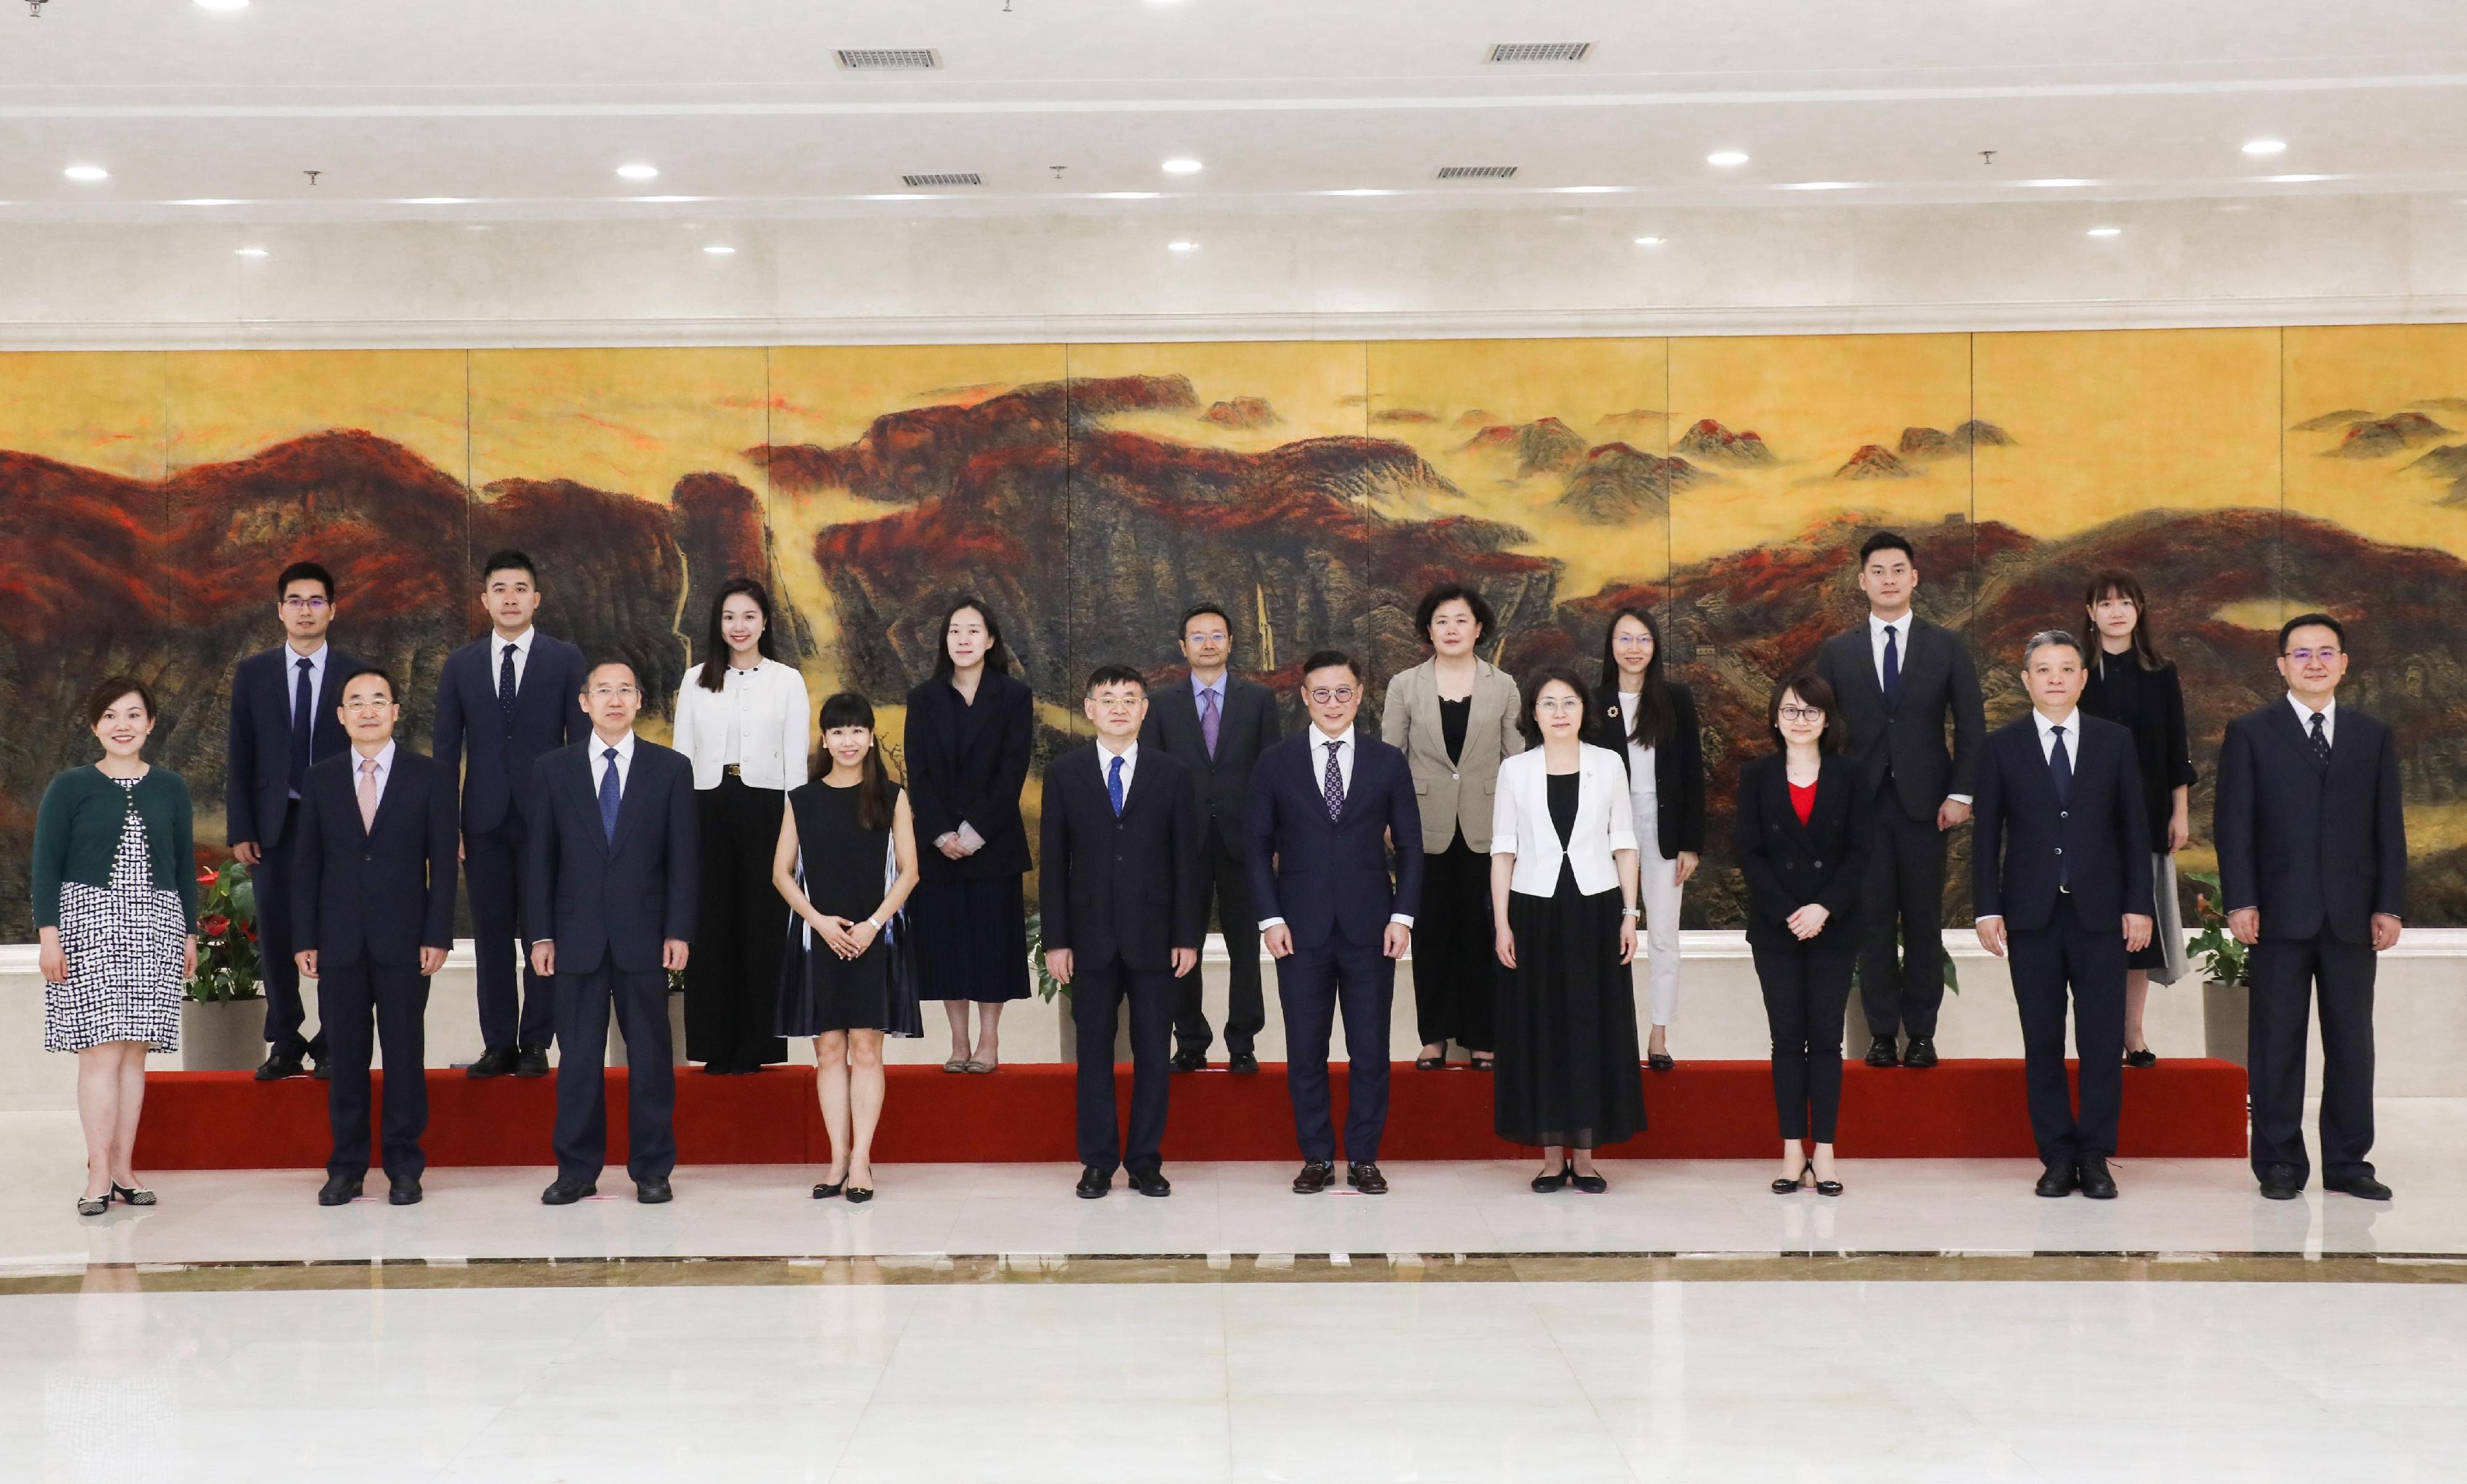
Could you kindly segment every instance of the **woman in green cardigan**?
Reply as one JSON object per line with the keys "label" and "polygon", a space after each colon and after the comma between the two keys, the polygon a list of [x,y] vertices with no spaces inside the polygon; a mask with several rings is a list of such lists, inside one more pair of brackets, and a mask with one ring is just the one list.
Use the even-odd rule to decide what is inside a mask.
{"label": "woman in green cardigan", "polygon": [[156,721],[153,696],[141,680],[114,675],[96,688],[87,701],[90,723],[105,753],[100,762],[59,774],[45,790],[36,820],[32,877],[45,998],[45,1049],[79,1055],[79,1110],[87,1147],[87,1180],[77,1207],[81,1216],[101,1216],[115,1197],[132,1206],[155,1204],[155,1194],[137,1184],[132,1163],[147,1051],[177,1051],[181,987],[194,972],[198,948],[191,798],[185,783],[168,768],[147,765],[140,754]]}

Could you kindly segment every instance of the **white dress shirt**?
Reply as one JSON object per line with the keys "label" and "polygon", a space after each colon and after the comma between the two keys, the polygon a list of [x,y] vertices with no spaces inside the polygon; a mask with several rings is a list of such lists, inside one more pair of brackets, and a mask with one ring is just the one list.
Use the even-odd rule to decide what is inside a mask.
{"label": "white dress shirt", "polygon": [[1131,788],[1137,765],[1138,743],[1135,736],[1129,740],[1123,749],[1118,754],[1112,751],[1107,740],[1100,735],[1097,740],[1100,783],[1110,776],[1114,760],[1118,755],[1121,761],[1120,782],[1126,803]]}
{"label": "white dress shirt", "polygon": [[739,765],[741,781],[749,788],[785,790],[807,782],[811,713],[804,678],[796,667],[767,658],[752,669],[728,668],[720,693],[702,686],[703,664],[689,669],[676,697],[671,745],[690,760],[697,790],[718,788],[728,765]]}
{"label": "white dress shirt", "polygon": [[[2301,729],[2309,742],[2313,718],[2316,712],[2291,691],[2286,697],[2296,713]],[[2336,702],[2334,697],[2319,713],[2322,719],[2322,732],[2325,740],[2335,748],[2336,717]]]}
{"label": "white dress shirt", "polygon": [[508,651],[512,652],[515,688],[519,694],[527,669],[528,652],[536,632],[535,628],[527,626],[521,634],[509,640],[492,629],[490,640],[488,684],[493,694]]}
{"label": "white dress shirt", "polygon": [[[628,778],[635,746],[635,735],[630,728],[614,743],[605,740],[595,729],[588,742],[593,792],[595,799],[604,784],[606,770],[613,765],[617,772],[619,793],[622,800]],[[604,755],[612,745],[617,750],[613,763]]]}
{"label": "white dress shirt", "polygon": [[[1330,737],[1314,722],[1306,733],[1310,743],[1310,778],[1315,790],[1323,790],[1328,745],[1332,742],[1336,744],[1342,794],[1349,801],[1355,751],[1356,728],[1349,724],[1343,733]],[[1412,927],[1415,920],[1411,915],[1392,912],[1392,922]],[[1285,924],[1283,917],[1261,918],[1259,925],[1261,929]]]}
{"label": "white dress shirt", "polygon": [[[377,802],[381,807],[383,793],[390,779],[396,753],[396,742],[390,738],[374,757],[374,784]],[[356,800],[359,782],[370,758],[354,746],[351,751],[352,763],[352,791]]]}

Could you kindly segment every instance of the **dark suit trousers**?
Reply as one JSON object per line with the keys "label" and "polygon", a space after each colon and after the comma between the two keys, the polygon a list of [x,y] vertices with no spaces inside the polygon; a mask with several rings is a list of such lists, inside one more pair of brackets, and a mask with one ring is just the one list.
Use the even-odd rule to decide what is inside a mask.
{"label": "dark suit trousers", "polygon": [[605,957],[596,970],[553,976],[558,1053],[556,1112],[554,1146],[561,1178],[593,1180],[604,1168],[606,1146],[604,1059],[612,1007],[626,1048],[629,1067],[629,1174],[637,1182],[668,1179],[676,1162],[672,1122],[675,1094],[673,1050],[668,1013],[668,976],[664,970],[626,971]]}
{"label": "dark suit trousers", "polygon": [[1834,1143],[1843,1079],[1843,1033],[1856,950],[1846,946],[1817,947],[1802,944],[1753,947],[1752,953],[1767,1012],[1772,1040],[1772,1078],[1781,1138]]}
{"label": "dark suit trousers", "polygon": [[424,1070],[424,1019],[430,981],[415,966],[378,966],[365,955],[348,968],[328,968],[319,981],[319,1011],[330,1072],[328,1106],[333,1146],[327,1169],[330,1176],[360,1176],[368,1171],[371,1147],[371,1066],[373,1046],[382,1046],[384,1057],[382,1167],[390,1178],[418,1178],[426,1163],[419,1142],[429,1118]]}
{"label": "dark suit trousers", "polygon": [[[1211,825],[1202,852],[1203,890],[1213,910],[1229,957],[1229,1001],[1224,1041],[1230,1052],[1250,1052],[1265,1019],[1260,966],[1260,935],[1250,899],[1246,865],[1229,853],[1218,831]],[[1176,983],[1173,1027],[1176,1043],[1182,1050],[1205,1053],[1214,1040],[1204,1012],[1202,973],[1196,970]]]}
{"label": "dark suit trousers", "polygon": [[787,1061],[785,1039],[774,1033],[779,1020],[781,953],[786,938],[788,907],[770,879],[783,813],[783,790],[749,788],[736,776],[725,776],[717,788],[697,791],[699,829],[700,916],[686,978],[687,1059],[719,1066],[754,1067]]}
{"label": "dark suit trousers", "polygon": [[1389,1102],[1390,1066],[1388,1039],[1395,962],[1386,957],[1377,942],[1362,947],[1346,942],[1340,929],[1316,947],[1300,947],[1278,963],[1278,984],[1287,1040],[1288,1081],[1300,1150],[1306,1161],[1332,1161],[1336,1156],[1329,1105],[1328,1057],[1334,1017],[1342,1011],[1349,1058],[1347,1079],[1349,1104],[1343,1154],[1348,1162],[1375,1162]]}
{"label": "dark suit trousers", "polygon": [[[510,805],[496,828],[464,837],[464,874],[475,938],[478,1012],[484,1044],[490,1048],[547,1049],[556,1025],[553,980],[544,980],[528,967],[532,936],[522,921],[527,832],[523,815]],[[520,991],[518,997],[515,963],[519,939]]]}
{"label": "dark suit trousers", "polygon": [[2342,942],[2326,931],[2309,940],[2264,940],[2252,950],[2248,1051],[2252,1111],[2251,1159],[2257,1176],[2273,1164],[2291,1164],[2304,1179],[2312,1173],[2301,1130],[2310,1010],[2318,1001],[2324,1062],[2320,1129],[2322,1175],[2333,1180],[2375,1173],[2367,1157],[2374,1138],[2372,1015],[2378,959],[2369,946]]}
{"label": "dark suit trousers", "polygon": [[306,1011],[294,951],[294,875],[291,868],[295,856],[298,800],[288,803],[277,837],[260,841],[263,856],[251,873],[257,904],[260,970],[265,1004],[262,1035],[273,1052],[295,1058],[311,1055],[322,1062],[328,1053],[328,1042],[322,1022],[315,1038],[303,1039]]}
{"label": "dark suit trousers", "polygon": [[1933,1039],[1943,995],[1941,921],[1949,842],[1933,819],[1909,820],[1889,775],[1874,807],[1875,832],[1870,844],[1862,912],[1865,933],[1859,958],[1859,985],[1863,1007],[1871,1035],[1885,1039],[1904,1031],[1911,1039]]}
{"label": "dark suit trousers", "polygon": [[[2024,1038],[2027,1100],[2036,1146],[2043,1163],[2070,1161],[2086,1154],[2115,1155],[2120,1108],[2126,955],[2120,927],[2094,931],[2079,925],[2067,900],[2061,899],[2049,925],[2036,929],[2007,928],[2010,970]],[[2079,1073],[2079,1112],[2076,1118],[2066,1068],[2065,1042],[2069,986]]]}
{"label": "dark suit trousers", "polygon": [[[1096,970],[1076,968],[1070,990],[1076,1043],[1077,1144],[1080,1162],[1110,1173],[1124,1164],[1137,1171],[1161,1165],[1161,1144],[1167,1117],[1171,1019],[1177,988],[1169,970],[1136,971],[1117,957],[1113,963]],[[1117,1118],[1114,1049],[1119,1008],[1128,997],[1134,1071],[1127,1154],[1120,1146]]]}

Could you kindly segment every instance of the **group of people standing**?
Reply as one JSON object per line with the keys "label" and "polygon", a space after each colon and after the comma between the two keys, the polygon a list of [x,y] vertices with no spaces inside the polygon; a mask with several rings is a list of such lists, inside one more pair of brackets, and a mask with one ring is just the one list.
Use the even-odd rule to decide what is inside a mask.
{"label": "group of people standing", "polygon": [[[667,1201],[675,1155],[668,979],[685,978],[688,1059],[724,1076],[784,1061],[787,1038],[812,1039],[833,1162],[814,1197],[871,1199],[885,1036],[921,1034],[920,1001],[944,1002],[953,1074],[998,1068],[1002,1007],[1030,993],[1023,795],[1033,748],[1032,701],[985,603],[962,597],[942,616],[932,674],[906,696],[905,787],[893,778],[863,696],[835,694],[814,712],[800,670],[778,657],[769,595],[751,578],[723,583],[674,705],[673,748],[634,735],[643,696],[635,671],[536,630],[538,567],[512,550],[485,560],[480,597],[491,628],[444,662],[429,757],[398,746],[396,679],[327,643],[339,597],[330,572],[296,562],[276,582],[285,643],[234,672],[226,821],[234,854],[255,871],[269,1052],[259,1078],[327,1077],[334,1145],[321,1203],[359,1196],[371,1150],[370,1062],[421,1068],[427,986],[448,948],[458,871],[469,887],[484,1049],[468,1076],[545,1076],[558,1045],[554,1205],[593,1196],[605,1157],[604,1051],[612,1016],[628,1051],[631,1176],[644,1202]],[[1543,1153],[1534,1190],[1607,1190],[1593,1153],[1644,1128],[1643,1070],[1673,1067],[1681,897],[1704,852],[1706,772],[1697,710],[1642,606],[1611,614],[1596,674],[1547,664],[1516,681],[1481,654],[1495,619],[1478,590],[1443,584],[1416,611],[1431,657],[1389,682],[1378,740],[1356,731],[1366,674],[1343,651],[1314,652],[1301,669],[1301,732],[1282,738],[1274,693],[1233,673],[1230,618],[1205,603],[1181,621],[1188,676],[1151,690],[1136,668],[1098,666],[1082,696],[1095,739],[1052,760],[1043,778],[1040,925],[1047,971],[1071,989],[1079,1060],[1079,1195],[1103,1197],[1117,1173],[1159,1197],[1169,1075],[1210,1065],[1197,956],[1212,916],[1230,953],[1228,1069],[1254,1073],[1264,1010],[1258,946],[1276,962],[1303,1194],[1345,1181],[1379,1194],[1394,962],[1413,954],[1420,1066],[1493,1073],[1496,1130]],[[1980,942],[2012,959],[2045,1195],[2110,1196],[2121,1068],[2154,1062],[2139,1027],[2148,984],[2184,971],[2170,857],[2190,837],[2184,698],[2130,574],[2094,577],[2078,626],[2034,635],[2020,659],[2032,713],[1991,736],[1966,645],[1912,611],[1920,574],[1909,541],[1880,531],[1859,556],[1869,616],[1772,689],[1769,753],[1741,769],[1733,838],[1770,1029],[1784,1192],[1842,1193],[1833,1161],[1846,1003],[1856,976],[1874,1066],[1934,1067],[1948,833],[1969,820]],[[2406,853],[2389,729],[2334,699],[2347,661],[2340,624],[2312,613],[2280,631],[2286,698],[2228,728],[2213,831],[2234,934],[2253,947],[2253,1162],[2265,1196],[2292,1198],[2307,1177],[2300,1121],[2307,1009],[2318,985],[2325,1046],[2324,1183],[2369,1198],[2371,954],[2397,941]],[[147,1051],[176,1048],[178,993],[198,950],[186,786],[141,756],[156,707],[141,681],[111,677],[87,707],[104,759],[56,779],[40,808],[34,875],[51,1049],[79,1052],[90,1175],[79,1211],[152,1201],[129,1166]],[[378,1143],[395,1203],[419,1200],[425,1081],[388,1077]],[[1135,1062],[1128,1137],[1116,1124],[1112,1047],[1126,1005]],[[1329,1118],[1328,1052],[1340,1016],[1350,1054],[1343,1136]],[[2083,1072],[2077,1111],[2064,1071],[2069,1001]],[[1640,1039],[1631,972],[1646,953],[1648,1032]],[[303,974],[318,982],[318,1031],[304,1036]]]}

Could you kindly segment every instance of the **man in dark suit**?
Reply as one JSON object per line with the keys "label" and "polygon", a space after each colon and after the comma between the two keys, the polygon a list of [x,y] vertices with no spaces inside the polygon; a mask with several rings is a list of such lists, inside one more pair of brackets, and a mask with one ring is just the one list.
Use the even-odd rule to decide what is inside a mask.
{"label": "man in dark suit", "polygon": [[[1257,759],[1279,737],[1276,699],[1268,687],[1230,673],[1231,625],[1222,608],[1203,603],[1183,616],[1180,649],[1190,669],[1188,680],[1161,687],[1151,695],[1149,714],[1139,734],[1142,748],[1174,756],[1193,773],[1205,833],[1201,853],[1204,913],[1211,901],[1229,959],[1228,1006],[1224,1028],[1231,1072],[1256,1073],[1254,1039],[1265,1022],[1259,962],[1259,938],[1245,861],[1250,782]],[[1204,1070],[1213,1037],[1203,1008],[1201,973],[1182,977],[1174,1015],[1175,1072]]]}
{"label": "man in dark suit", "polygon": [[1878,531],[1863,544],[1858,583],[1871,605],[1867,622],[1822,644],[1813,669],[1834,688],[1848,735],[1848,754],[1875,799],[1858,985],[1872,1041],[1865,1059],[1870,1066],[1934,1067],[1938,1060],[1934,1040],[1943,993],[1941,922],[1948,832],[1970,817],[1976,761],[1984,728],[1982,700],[1974,664],[1960,636],[1915,616],[1911,606],[1919,579],[1912,547],[1900,535]]}
{"label": "man in dark suit", "polygon": [[270,1050],[256,1078],[268,1082],[301,1074],[305,1059],[316,1062],[316,1076],[326,1077],[327,1043],[322,1023],[315,1039],[304,1039],[305,1011],[295,955],[300,944],[294,929],[296,813],[311,763],[346,749],[338,707],[341,681],[362,662],[328,646],[327,638],[338,597],[330,572],[315,562],[300,561],[285,567],[278,579],[278,613],[287,636],[283,646],[246,657],[234,671],[227,743],[226,834],[236,857],[252,870],[265,1000],[264,1036]]}
{"label": "man in dark suit", "polygon": [[608,661],[589,670],[582,697],[594,725],[587,741],[546,754],[532,766],[526,912],[532,928],[532,968],[554,987],[557,1045],[556,1179],[542,1193],[543,1204],[564,1205],[595,1194],[606,1146],[604,1056],[612,1006],[626,1050],[629,1072],[629,1172],[643,1204],[668,1201],[673,1165],[674,1052],[668,1013],[668,974],[685,969],[696,916],[698,822],[690,765],[681,754],[636,737],[631,727],[643,700],[633,670],[625,661]]}
{"label": "man in dark suit", "polygon": [[[1130,667],[1109,663],[1091,674],[1082,705],[1098,738],[1053,760],[1043,778],[1040,867],[1041,921],[1048,970],[1070,989],[1076,1039],[1077,1142],[1083,1168],[1076,1194],[1087,1199],[1106,1196],[1117,1165],[1126,1165],[1132,1188],[1150,1198],[1171,1194],[1161,1169],[1161,1143],[1167,1114],[1169,1035],[1177,979],[1194,978],[1205,920],[1200,856],[1201,830],[1190,772],[1173,756],[1141,746],[1138,736],[1149,707],[1142,675]],[[1115,1033],[1120,1003],[1129,998],[1134,1077],[1127,1156],[1120,1145],[1115,1096]]]}
{"label": "man in dark suit", "polygon": [[[2088,673],[2078,638],[2061,629],[2033,635],[2025,649],[2022,676],[2034,709],[1988,737],[1979,765],[1973,869],[1978,938],[1990,953],[2008,957],[2024,1034],[2028,1108],[2044,1171],[2035,1187],[2038,1196],[2113,1199],[2117,1191],[2106,1161],[2115,1154],[2120,1107],[2127,955],[2147,946],[2153,929],[2153,868],[2136,743],[2130,730],[2077,710]],[[2069,989],[2080,1070],[2078,1117],[2069,1091],[2064,1044]]]}
{"label": "man in dark suit", "polygon": [[319,1014],[328,1049],[328,1107],[333,1144],[318,1203],[337,1206],[359,1197],[370,1159],[372,1016],[387,1070],[383,1093],[382,1155],[393,1205],[419,1202],[425,1160],[419,1143],[428,1116],[424,1071],[424,1019],[430,977],[441,967],[451,944],[456,874],[456,783],[445,765],[398,746],[393,734],[401,715],[392,679],[382,671],[364,666],[342,677],[340,714],[351,746],[308,769],[298,815],[296,910],[299,970],[318,981]]}
{"label": "man in dark suit", "polygon": [[517,936],[527,953],[537,926],[522,915],[531,895],[526,878],[528,813],[535,805],[526,787],[539,756],[588,737],[592,725],[576,699],[584,688],[585,660],[579,648],[535,630],[532,622],[541,600],[535,566],[521,551],[489,554],[483,565],[481,599],[490,617],[493,632],[452,651],[442,667],[433,727],[433,755],[449,768],[463,768],[462,845],[475,942],[478,1011],[485,1050],[467,1076],[544,1076],[554,1025],[554,992],[526,965],[517,992]]}
{"label": "man in dark suit", "polygon": [[1409,950],[1423,872],[1419,815],[1410,767],[1400,749],[1356,734],[1354,722],[1364,694],[1360,667],[1346,653],[1328,649],[1306,659],[1301,691],[1311,725],[1266,750],[1255,769],[1248,826],[1251,885],[1267,947],[1275,959],[1287,1040],[1289,1087],[1304,1166],[1292,1185],[1296,1193],[1316,1194],[1331,1183],[1335,1149],[1329,1110],[1327,1061],[1332,1022],[1341,1006],[1348,1053],[1348,1110],[1344,1142],[1347,1184],[1367,1195],[1384,1194],[1389,1187],[1376,1163],[1390,1089],[1389,1034],[1395,961]]}
{"label": "man in dark suit", "polygon": [[2401,935],[2407,855],[2397,750],[2388,725],[2337,700],[2348,662],[2343,625],[2328,615],[2311,612],[2289,620],[2279,631],[2277,667],[2288,686],[2286,696],[2229,722],[2223,740],[2213,826],[2230,932],[2252,948],[2248,1058],[2252,1108],[2251,1159],[2264,1197],[2296,1199],[2310,1176],[2301,1125],[2310,1008],[2318,1002],[2324,1062],[2320,1130],[2323,1187],[2372,1200],[2391,1198],[2367,1157],[2374,1136],[2372,1008],[2377,954],[2395,946]]}

